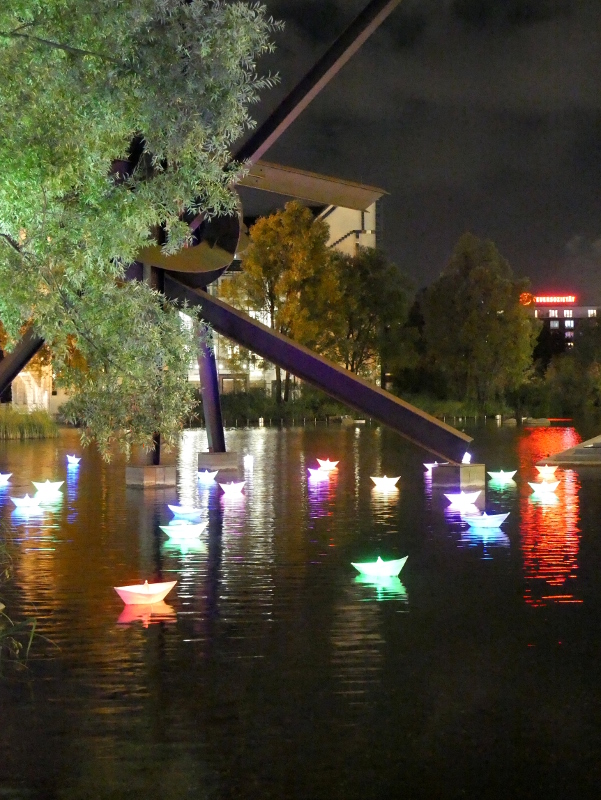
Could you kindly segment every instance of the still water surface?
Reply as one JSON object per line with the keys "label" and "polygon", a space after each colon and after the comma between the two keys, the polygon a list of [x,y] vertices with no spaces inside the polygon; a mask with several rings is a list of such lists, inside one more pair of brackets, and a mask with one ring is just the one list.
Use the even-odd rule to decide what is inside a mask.
{"label": "still water surface", "polygon": [[[80,451],[76,432],[66,431],[59,440],[0,444],[0,472],[14,472],[9,488],[0,491],[3,536],[12,541],[13,579],[2,595],[12,618],[34,617],[45,639],[36,639],[26,676],[10,674],[0,682],[0,798],[211,800],[442,798],[581,798],[597,796],[601,769],[601,470],[560,470],[556,500],[533,500],[527,481],[536,479],[535,461],[581,440],[575,428],[507,429],[490,425],[473,428],[473,456],[491,469],[519,469],[514,484],[486,487],[486,511],[511,513],[502,530],[469,530],[424,472],[422,461],[431,459],[390,432],[374,427],[228,430],[228,449],[254,454],[254,468],[239,471],[247,483],[240,499],[224,499],[215,483],[207,488],[196,481],[196,453],[207,447],[204,432],[187,432],[177,455],[179,486],[171,490],[126,489],[122,461],[104,465],[93,451]],[[158,527],[172,518],[166,504],[178,501],[203,507],[210,526],[196,547],[171,544]],[[176,588],[154,614],[126,610],[112,587],[147,580],[179,580]],[[8,496],[32,492],[31,480],[65,480],[63,499],[39,517],[18,517]],[[399,579],[375,584],[361,582],[350,563],[377,557],[409,557]],[[326,483],[310,483],[305,476],[317,457],[340,459],[339,469]],[[372,488],[371,475],[402,475],[398,491],[381,495]],[[81,467],[67,471],[66,452],[81,452]]]}

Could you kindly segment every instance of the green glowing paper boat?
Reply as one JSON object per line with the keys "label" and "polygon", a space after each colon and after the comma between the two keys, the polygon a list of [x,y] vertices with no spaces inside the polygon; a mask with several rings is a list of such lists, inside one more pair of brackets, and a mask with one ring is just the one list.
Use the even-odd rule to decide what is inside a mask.
{"label": "green glowing paper boat", "polygon": [[400,559],[385,561],[378,557],[377,561],[373,562],[367,562],[359,563],[351,562],[354,567],[363,575],[374,577],[397,577],[409,556]]}

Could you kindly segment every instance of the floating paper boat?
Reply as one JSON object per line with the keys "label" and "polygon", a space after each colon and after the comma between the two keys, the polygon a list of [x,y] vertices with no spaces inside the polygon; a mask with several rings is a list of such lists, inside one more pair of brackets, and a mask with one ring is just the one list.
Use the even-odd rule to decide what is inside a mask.
{"label": "floating paper boat", "polygon": [[196,519],[200,518],[202,511],[199,509],[190,506],[174,505],[168,505],[168,507],[174,515],[176,517],[187,519]]}
{"label": "floating paper boat", "polygon": [[212,472],[208,470],[198,471],[198,480],[204,483],[209,483],[214,481],[218,471],[214,471]]}
{"label": "floating paper boat", "polygon": [[400,476],[396,477],[390,477],[385,476],[381,477],[377,477],[371,476],[371,480],[374,482],[375,486],[374,488],[379,490],[386,491],[394,490],[398,481],[400,480]]}
{"label": "floating paper boat", "polygon": [[126,605],[136,605],[157,603],[163,600],[172,589],[176,585],[177,581],[163,582],[150,584],[146,581],[141,585],[134,585],[115,587],[114,588]]}
{"label": "floating paper boat", "polygon": [[8,484],[9,480],[12,475],[12,473],[0,473],[0,486],[3,486]]}
{"label": "floating paper boat", "polygon": [[378,555],[378,559],[374,562],[367,562],[359,563],[351,562],[354,567],[363,575],[381,577],[393,577],[398,576],[406,561],[408,556],[396,560],[384,561]]}
{"label": "floating paper boat", "polygon": [[240,482],[236,482],[220,483],[219,485],[223,491],[225,495],[231,496],[234,495],[238,495],[242,493],[242,490],[245,484],[245,480]]}
{"label": "floating paper boat", "polygon": [[159,622],[176,621],[176,614],[174,609],[163,601],[159,601],[151,605],[126,605],[117,620],[117,624],[126,624],[137,621],[141,621],[145,627],[152,623]]}
{"label": "floating paper boat", "polygon": [[320,467],[318,468],[308,468],[309,475],[310,479],[315,480],[329,480],[330,475],[330,471],[324,470]]}
{"label": "floating paper boat", "polygon": [[32,481],[32,482],[40,496],[52,496],[61,494],[60,489],[64,482],[65,481],[61,481],[51,482],[47,479],[44,483]]}
{"label": "floating paper boat", "polygon": [[78,465],[81,460],[81,457],[77,457],[74,455],[67,455],[67,459],[69,467],[70,466],[74,466]]}
{"label": "floating paper boat", "polygon": [[498,471],[489,471],[488,474],[491,478],[493,480],[500,483],[507,482],[511,481],[518,470],[505,472],[502,470]]}
{"label": "floating paper boat", "polygon": [[161,530],[171,538],[198,538],[207,526],[208,522],[196,523],[196,524],[182,520],[175,519],[173,522],[165,526],[159,526]]}
{"label": "floating paper boat", "polygon": [[21,509],[38,508],[40,501],[40,499],[36,497],[31,497],[27,494],[23,497],[12,497],[10,498],[16,507],[17,509]]}
{"label": "floating paper boat", "polygon": [[450,462],[440,462],[434,461],[436,462],[429,462],[431,463],[424,462],[424,466],[428,472],[431,472],[433,468],[434,468],[440,465],[446,465]]}
{"label": "floating paper boat", "polygon": [[474,504],[481,493],[480,489],[477,492],[465,493],[462,491],[459,493],[450,493],[444,495],[451,503],[454,507],[470,505]]}
{"label": "floating paper boat", "polygon": [[336,469],[337,465],[338,465],[339,461],[330,461],[329,459],[323,460],[318,458],[317,461],[319,464],[321,469],[325,471],[330,471]]}
{"label": "floating paper boat", "polygon": [[539,494],[544,494],[551,493],[555,492],[560,482],[558,481],[550,482],[544,481],[536,483],[532,482],[528,482],[532,489],[534,493]]}
{"label": "floating paper boat", "polygon": [[462,517],[463,521],[467,523],[470,527],[481,528],[494,528],[499,527],[508,517],[510,512],[503,514],[486,515],[485,511],[482,515]]}
{"label": "floating paper boat", "polygon": [[542,466],[536,466],[536,468],[543,479],[548,478],[552,478],[558,466],[546,465]]}

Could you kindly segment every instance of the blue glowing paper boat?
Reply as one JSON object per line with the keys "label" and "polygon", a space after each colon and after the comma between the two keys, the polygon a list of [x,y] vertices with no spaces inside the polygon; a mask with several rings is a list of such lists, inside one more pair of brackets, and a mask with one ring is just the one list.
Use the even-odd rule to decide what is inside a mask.
{"label": "blue glowing paper boat", "polygon": [[479,528],[496,528],[503,524],[509,515],[510,512],[503,514],[486,515],[485,511],[482,515],[462,516],[463,521],[467,523],[470,527]]}
{"label": "blue glowing paper boat", "polygon": [[193,507],[188,506],[176,505],[168,505],[168,507],[175,517],[192,520],[195,519],[199,519],[201,515],[201,510]]}
{"label": "blue glowing paper boat", "polygon": [[79,464],[81,460],[81,457],[77,457],[74,455],[67,455],[67,461],[69,466],[75,466]]}
{"label": "blue glowing paper boat", "polygon": [[214,481],[219,470],[212,472],[208,470],[198,471],[198,480],[204,483],[209,483]]}
{"label": "blue glowing paper boat", "polygon": [[375,562],[365,562],[359,563],[351,562],[354,567],[363,575],[374,577],[393,577],[398,576],[406,561],[408,556],[400,559],[385,561],[379,557]]}

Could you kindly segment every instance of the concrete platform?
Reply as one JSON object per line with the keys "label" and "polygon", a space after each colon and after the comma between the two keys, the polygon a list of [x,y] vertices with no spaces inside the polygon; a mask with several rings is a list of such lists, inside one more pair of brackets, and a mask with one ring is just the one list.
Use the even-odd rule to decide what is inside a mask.
{"label": "concrete platform", "polygon": [[601,435],[585,441],[574,447],[548,457],[539,461],[538,465],[548,464],[568,467],[573,466],[588,466],[601,467]]}
{"label": "concrete platform", "polygon": [[149,487],[176,486],[176,466],[134,465],[126,466],[126,485],[132,487],[144,488]]}
{"label": "concrete platform", "polygon": [[468,489],[483,488],[486,486],[486,470],[484,464],[461,464],[457,465],[449,464],[444,465],[440,465],[432,469],[432,487],[455,488],[464,491]]}
{"label": "concrete platform", "polygon": [[239,470],[239,457],[237,452],[214,453],[208,452],[203,452],[198,454],[198,470],[219,470],[223,471],[230,470]]}

